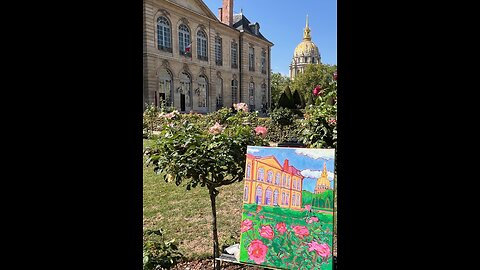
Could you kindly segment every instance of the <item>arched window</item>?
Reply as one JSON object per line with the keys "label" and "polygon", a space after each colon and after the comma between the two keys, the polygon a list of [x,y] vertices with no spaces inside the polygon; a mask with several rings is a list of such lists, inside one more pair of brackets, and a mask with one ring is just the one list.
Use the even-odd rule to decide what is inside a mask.
{"label": "arched window", "polygon": [[203,30],[199,30],[197,33],[197,55],[198,59],[206,61],[208,61],[207,48],[207,37],[204,31]]}
{"label": "arched window", "polygon": [[216,86],[216,108],[217,110],[223,107],[223,79],[219,77],[217,77]]}
{"label": "arched window", "polygon": [[286,193],[285,196],[285,205],[289,205],[289,198],[290,194],[288,193]]}
{"label": "arched window", "polygon": [[255,86],[254,82],[250,82],[249,85],[249,107],[251,111],[255,111]]}
{"label": "arched window", "polygon": [[198,81],[198,87],[197,96],[198,94],[197,106],[200,108],[206,108],[207,106],[208,85],[208,84],[206,76],[200,75]]}
{"label": "arched window", "polygon": [[236,80],[232,80],[232,105],[237,103],[238,101],[238,81]]}
{"label": "arched window", "polygon": [[215,39],[215,59],[216,65],[222,66],[223,62],[222,51],[222,38],[221,38],[218,36],[216,36]]}
{"label": "arched window", "polygon": [[281,176],[280,178],[280,173],[277,172],[276,174],[275,181],[275,185],[280,185],[280,180]]}
{"label": "arched window", "polygon": [[171,31],[170,24],[167,18],[160,16],[157,20],[157,46],[159,50],[162,50],[171,52],[172,50],[171,35]]}
{"label": "arched window", "polygon": [[292,196],[292,205],[295,206],[296,206],[296,197],[294,193]]}
{"label": "arched window", "polygon": [[286,193],[282,192],[281,204],[284,205],[285,205],[285,194]]}
{"label": "arched window", "polygon": [[192,97],[191,90],[191,79],[188,73],[184,72],[183,71],[180,75],[180,84],[181,100],[181,104],[184,103],[185,108],[186,112],[191,110],[191,101]]}
{"label": "arched window", "polygon": [[286,187],[286,175],[284,175],[283,178],[282,186]]}
{"label": "arched window", "polygon": [[186,55],[191,57],[191,49],[190,32],[187,26],[183,24],[182,23],[179,27],[179,51],[181,55]]}
{"label": "arched window", "polygon": [[276,190],[274,191],[273,200],[273,205],[278,205],[278,197],[279,193],[278,190]]}
{"label": "arched window", "polygon": [[292,182],[293,182],[293,189],[296,189],[296,181],[294,178]]}
{"label": "arched window", "polygon": [[244,201],[248,201],[248,187],[249,186],[245,185],[244,190]]}
{"label": "arched window", "polygon": [[273,173],[270,169],[267,173],[267,181],[268,183],[272,183],[273,179]]}
{"label": "arched window", "polygon": [[258,180],[263,182],[264,180],[264,170],[263,168],[259,168],[257,173],[258,175]]}
{"label": "arched window", "polygon": [[256,190],[255,203],[257,204],[261,204],[262,202],[262,187],[260,186],[258,186]]}
{"label": "arched window", "polygon": [[267,205],[271,205],[272,203],[272,190],[269,188],[267,188],[265,192],[265,203],[263,204]]}
{"label": "arched window", "polygon": [[166,106],[172,106],[173,104],[173,93],[172,76],[168,70],[166,69],[161,69],[159,72],[158,82],[158,86],[159,98],[160,102],[164,101]]}
{"label": "arched window", "polygon": [[246,178],[250,179],[251,169],[251,165],[249,164],[247,164],[246,173]]}

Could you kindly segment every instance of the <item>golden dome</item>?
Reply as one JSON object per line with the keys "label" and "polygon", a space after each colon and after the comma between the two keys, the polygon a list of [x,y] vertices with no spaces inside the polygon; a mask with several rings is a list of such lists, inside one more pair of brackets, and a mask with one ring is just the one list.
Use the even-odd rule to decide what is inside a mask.
{"label": "golden dome", "polygon": [[321,175],[317,180],[316,186],[317,188],[321,186],[326,187],[330,189],[331,189],[331,185],[329,180],[328,179],[327,171],[326,167],[326,163],[324,163],[324,165],[323,170]]}
{"label": "golden dome", "polygon": [[306,26],[304,30],[304,36],[302,42],[297,45],[294,52],[294,57],[307,56],[311,56],[318,57],[319,55],[319,51],[317,46],[311,41],[310,30],[309,26],[308,25],[308,16],[307,14],[306,25]]}

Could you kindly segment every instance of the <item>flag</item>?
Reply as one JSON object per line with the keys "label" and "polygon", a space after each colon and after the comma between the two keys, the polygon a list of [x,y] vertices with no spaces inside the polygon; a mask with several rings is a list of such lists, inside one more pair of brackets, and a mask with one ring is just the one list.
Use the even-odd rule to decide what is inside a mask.
{"label": "flag", "polygon": [[190,52],[191,46],[192,44],[191,43],[185,48],[185,52],[186,54]]}

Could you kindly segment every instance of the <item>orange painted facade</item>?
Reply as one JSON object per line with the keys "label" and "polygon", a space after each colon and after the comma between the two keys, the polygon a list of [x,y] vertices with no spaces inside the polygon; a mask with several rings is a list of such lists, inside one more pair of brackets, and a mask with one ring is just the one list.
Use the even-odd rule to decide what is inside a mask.
{"label": "orange painted facade", "polygon": [[283,167],[274,156],[258,157],[247,153],[246,163],[246,167],[244,183],[244,194],[243,201],[246,203],[254,203],[261,205],[279,206],[285,208],[298,209],[302,209],[302,195],[303,177],[298,169],[289,165],[288,159],[284,160]]}

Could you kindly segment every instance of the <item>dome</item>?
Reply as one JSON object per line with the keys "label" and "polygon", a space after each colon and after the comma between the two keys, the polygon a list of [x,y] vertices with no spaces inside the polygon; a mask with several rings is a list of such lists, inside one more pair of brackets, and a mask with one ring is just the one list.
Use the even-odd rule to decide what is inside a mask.
{"label": "dome", "polygon": [[299,43],[295,49],[294,53],[294,57],[305,56],[317,56],[318,58],[319,52],[318,48],[312,41],[308,40],[304,40],[300,43]]}
{"label": "dome", "polygon": [[310,31],[311,31],[308,25],[308,16],[307,14],[306,26],[304,30],[304,34],[303,39],[297,46],[295,49],[294,53],[294,57],[300,57],[304,56],[319,57],[319,50],[317,46],[311,40]]}

